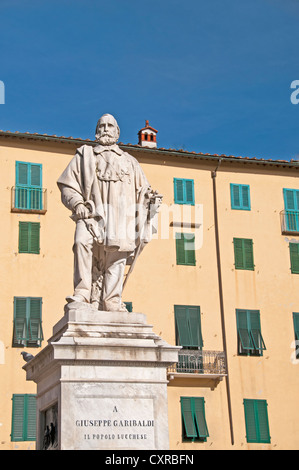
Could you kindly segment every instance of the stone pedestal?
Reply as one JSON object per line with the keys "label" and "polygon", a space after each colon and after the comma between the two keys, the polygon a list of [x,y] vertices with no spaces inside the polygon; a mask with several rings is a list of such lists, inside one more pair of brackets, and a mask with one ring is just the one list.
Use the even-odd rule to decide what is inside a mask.
{"label": "stone pedestal", "polygon": [[67,307],[65,315],[53,328],[53,336],[48,340],[48,345],[24,366],[27,380],[33,380],[37,385],[37,449],[81,450],[88,449],[127,450],[165,450],[169,449],[167,395],[167,367],[178,361],[178,347],[170,346],[152,331],[152,327],[147,324],[145,315],[139,313],[105,312],[95,310],[89,304],[73,303]]}

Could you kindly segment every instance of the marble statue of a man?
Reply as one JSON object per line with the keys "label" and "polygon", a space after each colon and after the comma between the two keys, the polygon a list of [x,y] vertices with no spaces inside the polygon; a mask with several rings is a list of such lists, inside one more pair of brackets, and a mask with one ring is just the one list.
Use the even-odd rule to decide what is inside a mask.
{"label": "marble statue of a man", "polygon": [[115,119],[112,115],[106,114],[99,119],[96,129],[96,146],[84,145],[78,149],[75,155],[57,182],[60,191],[63,204],[73,212],[71,217],[76,223],[76,229],[73,249],[74,255],[74,294],[65,299],[69,302],[85,302],[90,303],[99,310],[114,311],[127,311],[121,299],[126,265],[135,261],[143,247],[151,240],[153,228],[152,220],[161,202],[161,196],[152,190],[137,160],[129,154],[121,150],[117,144],[120,131]]}

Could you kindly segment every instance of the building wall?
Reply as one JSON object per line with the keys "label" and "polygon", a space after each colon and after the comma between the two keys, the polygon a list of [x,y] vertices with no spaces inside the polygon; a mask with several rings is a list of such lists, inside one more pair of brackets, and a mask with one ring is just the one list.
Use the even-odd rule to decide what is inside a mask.
{"label": "building wall", "polygon": [[[299,237],[281,235],[279,212],[284,209],[282,188],[299,188],[295,169],[240,163],[222,162],[216,176],[221,262],[233,428],[236,449],[296,449],[299,432],[299,419],[296,395],[299,383],[298,366],[291,362],[291,344],[294,340],[292,312],[299,311],[299,275],[291,274],[288,241]],[[52,327],[62,316],[66,296],[72,293],[72,277],[73,265],[72,246],[75,226],[69,217],[70,213],[61,203],[56,181],[75,152],[76,143],[39,142],[35,140],[2,138],[0,144],[0,159],[2,170],[0,177],[1,204],[0,211],[3,229],[0,234],[1,250],[0,347],[1,399],[0,449],[35,448],[35,442],[10,442],[12,393],[35,393],[35,384],[25,380],[21,349],[36,354],[39,348],[12,348],[13,296],[35,296],[43,298],[43,347],[52,333]],[[152,186],[164,195],[158,235],[143,251],[124,291],[123,300],[133,302],[133,311],[145,313],[154,331],[170,344],[175,344],[174,305],[198,305],[201,309],[201,323],[205,350],[223,350],[214,223],[212,170],[216,167],[216,161],[189,159],[162,152],[149,152],[131,147],[131,152],[140,162]],[[170,448],[176,450],[231,449],[231,443],[225,378],[218,383],[205,377],[175,378],[168,382]],[[17,213],[11,213],[11,188],[15,183],[15,160],[43,164],[43,187],[47,189],[47,211],[44,215]],[[237,343],[236,308],[260,310],[262,334],[267,348],[262,357],[246,357],[237,355]],[[204,397],[206,418],[209,431],[208,441],[199,443],[182,442],[180,400],[181,396]],[[266,399],[268,404],[271,444],[247,444],[246,439],[243,398]],[[18,254],[18,221],[41,222],[40,254]],[[195,207],[190,208],[192,227],[172,227],[180,221],[189,222],[188,208],[174,206],[173,177],[194,179]],[[198,244],[195,266],[180,266],[176,265],[175,232],[195,233]],[[255,271],[235,270],[234,262],[233,237],[253,238]],[[251,211],[231,210],[229,183],[250,184]]]}

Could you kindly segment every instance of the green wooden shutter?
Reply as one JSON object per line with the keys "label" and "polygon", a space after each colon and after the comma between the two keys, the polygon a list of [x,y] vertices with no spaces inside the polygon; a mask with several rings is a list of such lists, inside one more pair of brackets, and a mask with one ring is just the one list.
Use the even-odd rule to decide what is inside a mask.
{"label": "green wooden shutter", "polygon": [[231,192],[231,208],[234,209],[239,209],[241,206],[241,201],[240,194],[239,185],[234,184],[230,184]]}
{"label": "green wooden shutter", "polygon": [[42,309],[42,298],[28,298],[29,304],[29,341],[35,343],[39,343],[43,340],[42,323],[41,315]]}
{"label": "green wooden shutter", "polygon": [[243,250],[243,243],[242,239],[236,238],[233,239],[234,246],[235,264],[235,268],[238,269],[244,269]]}
{"label": "green wooden shutter", "polygon": [[30,229],[31,227],[30,240],[30,253],[34,253],[39,254],[40,252],[40,223],[31,223]]}
{"label": "green wooden shutter", "polygon": [[243,310],[240,309],[236,310],[237,322],[237,328],[239,339],[244,350],[250,350],[254,349],[254,347],[250,333],[250,331],[248,319],[247,310]]}
{"label": "green wooden shutter", "polygon": [[26,343],[28,336],[27,312],[27,298],[15,297],[14,300],[14,344],[21,344],[26,345]]}
{"label": "green wooden shutter", "polygon": [[230,186],[231,198],[231,208],[233,209],[244,210],[250,210],[251,208],[250,197],[250,187],[249,185],[237,184],[232,184],[231,182]]}
{"label": "green wooden shutter", "polygon": [[19,222],[19,253],[28,253],[30,252],[29,243],[29,226],[30,226],[28,222]]}
{"label": "green wooden shutter", "polygon": [[30,253],[39,254],[40,250],[40,223],[30,222],[19,222],[19,253]]}
{"label": "green wooden shutter", "polygon": [[249,311],[250,319],[250,330],[253,343],[256,350],[266,350],[265,344],[261,333],[260,316],[260,312],[258,311],[251,310]]}
{"label": "green wooden shutter", "polygon": [[254,400],[246,399],[245,398],[243,402],[244,406],[245,419],[246,431],[246,439],[248,443],[253,442],[258,442],[257,427],[256,422],[255,409]]}
{"label": "green wooden shutter", "polygon": [[22,441],[24,435],[23,430],[24,422],[25,400],[25,396],[20,394],[16,395],[15,393],[12,398],[12,418],[11,441]]}
{"label": "green wooden shutter", "polygon": [[12,422],[11,441],[34,441],[36,438],[36,399],[35,395],[29,394],[14,394],[12,398],[13,403],[12,406]]}
{"label": "green wooden shutter", "polygon": [[259,442],[262,443],[270,443],[270,439],[269,424],[268,417],[267,404],[266,400],[255,400],[255,403],[258,420],[258,426]]}
{"label": "green wooden shutter", "polygon": [[36,396],[34,395],[26,395],[26,400],[27,398],[26,405],[26,430],[26,440],[31,441],[35,441],[36,439]]}
{"label": "green wooden shutter", "polygon": [[183,204],[184,202],[184,184],[182,179],[174,178],[174,195],[175,203],[178,204]]}
{"label": "green wooden shutter", "polygon": [[132,302],[124,302],[125,305],[127,310],[129,311],[127,312],[131,312],[133,311],[133,307]]}
{"label": "green wooden shutter", "polygon": [[196,264],[195,255],[195,235],[193,234],[185,234],[183,235],[184,239],[184,243],[185,259],[185,264],[194,266]]}
{"label": "green wooden shutter", "polygon": [[298,273],[299,275],[299,244],[297,243],[289,243],[290,256],[291,268],[291,273]]}
{"label": "green wooden shutter", "polygon": [[186,347],[190,347],[191,345],[190,330],[188,325],[187,316],[187,308],[188,307],[175,305],[174,307],[175,311],[175,318],[177,342],[180,346]]}
{"label": "green wooden shutter", "polygon": [[176,257],[177,265],[184,265],[185,263],[185,245],[184,238],[183,234],[179,233],[177,233],[175,234],[176,238]]}
{"label": "green wooden shutter", "polygon": [[269,424],[268,417],[267,404],[266,400],[262,400],[244,399],[243,403],[244,405],[245,418],[246,430],[246,438],[248,443],[270,443],[271,437],[270,439]]}
{"label": "green wooden shutter", "polygon": [[185,180],[185,195],[186,193],[185,200],[187,204],[189,204],[193,205],[194,203],[194,181],[192,180]]}
{"label": "green wooden shutter", "polygon": [[203,346],[203,340],[201,328],[201,324],[200,307],[198,306],[189,306],[187,309],[188,320],[190,335],[191,343],[191,347],[198,348],[202,348]]}
{"label": "green wooden shutter", "polygon": [[25,186],[29,185],[30,178],[29,171],[29,164],[24,162],[18,162],[17,160],[16,165],[16,185],[20,185]]}
{"label": "green wooden shutter", "polygon": [[192,399],[193,403],[194,412],[193,410],[195,420],[197,425],[198,433],[199,437],[203,438],[207,438],[209,435],[208,429],[205,416],[204,402],[204,398],[195,397]]}
{"label": "green wooden shutter", "polygon": [[252,270],[254,269],[253,250],[253,243],[252,239],[243,239],[244,263],[244,265],[245,269]]}
{"label": "green wooden shutter", "polygon": [[185,430],[186,437],[191,438],[195,438],[198,436],[193,416],[191,405],[191,398],[187,397],[181,397],[180,402],[181,400],[181,404],[182,418]]}
{"label": "green wooden shutter", "polygon": [[185,204],[194,205],[194,180],[184,179],[174,178],[174,202],[177,204]]}
{"label": "green wooden shutter", "polygon": [[293,315],[294,330],[295,336],[295,340],[298,340],[299,342],[299,313],[294,312]]}
{"label": "green wooden shutter", "polygon": [[235,265],[235,269],[254,270],[253,247],[253,243],[252,239],[247,239],[235,238],[233,239],[234,247]]}

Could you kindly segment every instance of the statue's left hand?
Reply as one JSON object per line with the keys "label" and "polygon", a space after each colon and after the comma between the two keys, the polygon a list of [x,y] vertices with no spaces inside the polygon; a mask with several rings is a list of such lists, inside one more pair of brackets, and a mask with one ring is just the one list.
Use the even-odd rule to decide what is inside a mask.
{"label": "statue's left hand", "polygon": [[79,218],[83,219],[87,219],[89,217],[90,213],[87,207],[82,203],[81,203],[77,205],[75,209],[75,212],[78,217]]}

